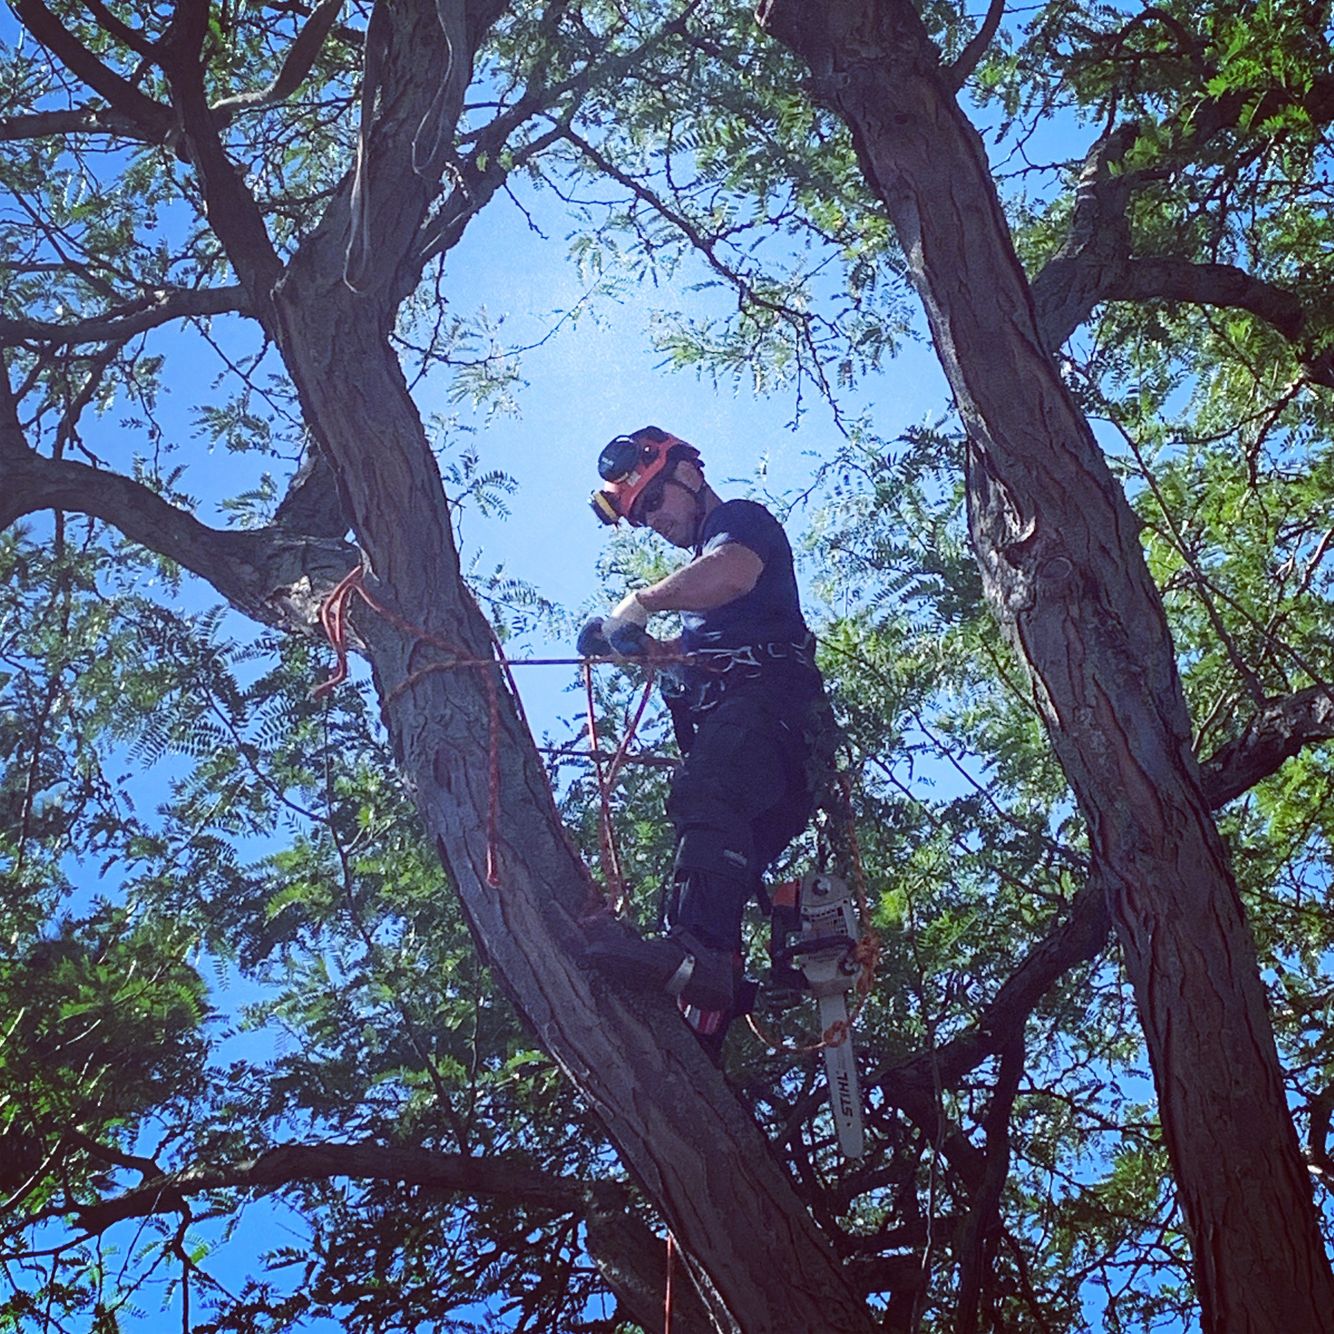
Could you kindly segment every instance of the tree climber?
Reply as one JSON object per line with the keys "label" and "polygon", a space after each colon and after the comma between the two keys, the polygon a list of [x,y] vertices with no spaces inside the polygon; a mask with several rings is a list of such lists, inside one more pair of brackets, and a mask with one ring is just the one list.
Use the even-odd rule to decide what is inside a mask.
{"label": "tree climber", "polygon": [[[688,1022],[716,1057],[730,1017],[744,1011],[740,928],[746,903],[760,892],[762,873],[809,821],[819,797],[821,766],[812,760],[828,710],[811,634],[802,615],[789,542],[779,522],[764,506],[749,500],[722,500],[706,483],[698,449],[651,425],[611,441],[598,456],[598,471],[605,484],[591,496],[593,508],[603,522],[647,526],[674,545],[694,552],[692,561],[657,583],[629,592],[606,616],[589,621],[579,637],[579,653],[687,661],[664,675],[664,691],[684,760],[672,780],[666,811],[677,835],[673,874],[666,900],[667,936],[646,941],[608,922],[595,931],[587,955],[599,969],[632,985],[674,993]],[[679,611],[683,630],[678,640],[657,641],[645,629],[651,614]]]}

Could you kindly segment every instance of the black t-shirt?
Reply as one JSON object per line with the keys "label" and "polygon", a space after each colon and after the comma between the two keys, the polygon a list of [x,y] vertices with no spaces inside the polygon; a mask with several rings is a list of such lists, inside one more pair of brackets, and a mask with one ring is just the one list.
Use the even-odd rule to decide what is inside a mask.
{"label": "black t-shirt", "polygon": [[682,612],[682,652],[725,658],[729,650],[740,656],[736,668],[738,676],[752,676],[747,649],[754,650],[759,674],[768,680],[788,682],[803,694],[820,689],[820,677],[812,665],[810,633],[801,611],[791,548],[782,526],[764,506],[750,500],[731,500],[718,504],[705,519],[700,534],[700,555],[732,542],[753,551],[765,563],[756,584],[749,592],[719,607],[703,612]]}

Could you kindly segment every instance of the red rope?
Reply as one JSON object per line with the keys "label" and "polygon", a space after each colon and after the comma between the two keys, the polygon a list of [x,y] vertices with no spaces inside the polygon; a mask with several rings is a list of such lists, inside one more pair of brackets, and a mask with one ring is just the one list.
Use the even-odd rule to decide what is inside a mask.
{"label": "red rope", "polygon": [[633,716],[629,718],[622,738],[604,772],[596,719],[596,708],[592,685],[592,664],[597,659],[588,659],[584,665],[590,754],[593,759],[599,791],[599,847],[608,909],[616,916],[622,909],[627,895],[615,839],[610,803],[611,793],[622,769],[628,760],[628,750],[651,697],[655,675],[652,668],[648,669],[645,687]]}
{"label": "red rope", "polygon": [[610,812],[610,783],[605,776],[598,734],[591,662],[584,664],[584,677],[587,706],[587,725],[599,794],[599,849],[608,906],[613,914],[619,913],[625,894]]}
{"label": "red rope", "polygon": [[[318,617],[337,659],[332,674],[312,690],[313,697],[323,697],[348,678],[347,622],[349,601],[354,593],[389,624],[414,641],[428,643],[450,654],[451,661],[431,663],[409,673],[386,695],[386,705],[431,672],[460,668],[503,669],[521,720],[527,725],[511,666],[580,663],[584,669],[588,711],[588,729],[599,790],[599,844],[608,901],[613,914],[620,912],[626,894],[611,819],[610,792],[628,757],[628,751],[653,691],[654,673],[650,666],[643,693],[605,772],[598,738],[591,666],[598,661],[622,661],[618,658],[508,660],[493,630],[489,633],[495,656],[488,658],[468,657],[452,642],[408,621],[374,598],[365,587],[362,567],[355,567],[338,583],[321,606]],[[865,874],[853,813],[851,777],[845,772],[838,775],[843,790],[854,885],[863,934],[852,955],[861,964],[856,987],[858,998],[849,1021],[854,1021],[872,990],[881,945],[877,933],[870,927]],[[500,711],[498,683],[493,675],[485,678],[488,700],[488,801],[485,881],[489,887],[499,888]],[[842,1044],[849,1035],[848,1025],[835,1023],[815,1045],[794,1049],[804,1051]],[[751,1015],[746,1017],[751,1028],[767,1045],[781,1047],[761,1031]]]}
{"label": "red rope", "polygon": [[362,579],[362,571],[357,567],[350,571],[339,583],[320,607],[319,617],[322,628],[336,655],[336,664],[334,670],[326,680],[312,690],[312,696],[317,699],[330,692],[347,678],[348,672],[345,626],[347,602],[352,592]]}
{"label": "red rope", "polygon": [[[414,641],[428,643],[451,655],[451,661],[431,663],[406,675],[385,697],[385,706],[431,672],[456,668],[504,668],[512,688],[514,684],[498,640],[492,632],[491,641],[498,657],[486,659],[469,657],[450,641],[408,621],[374,598],[364,586],[364,571],[357,566],[339,582],[320,609],[320,622],[337,658],[332,674],[312,691],[314,698],[322,697],[348,678],[347,622],[348,602],[354,593],[389,624]],[[488,699],[488,800],[485,881],[490,888],[500,887],[499,865],[500,723],[498,683],[493,675],[484,677]]]}
{"label": "red rope", "polygon": [[[365,587],[363,568],[355,567],[337,584],[320,608],[319,621],[335,653],[335,666],[330,676],[311,691],[314,698],[323,697],[348,678],[347,624],[349,599],[355,594],[389,624],[416,642],[428,643],[450,655],[450,661],[429,663],[408,673],[385,697],[385,706],[432,672],[457,668],[500,668],[505,674],[522,724],[528,725],[511,667],[527,665],[583,665],[587,687],[589,731],[600,793],[599,843],[609,905],[615,914],[624,906],[625,890],[611,824],[610,791],[629,757],[628,750],[651,696],[654,673],[650,668],[643,695],[605,774],[598,742],[590,665],[601,662],[623,662],[620,658],[583,658],[507,659],[493,629],[490,633],[494,656],[489,658],[468,657],[452,642],[408,621],[374,598]],[[500,715],[498,683],[492,674],[484,677],[488,699],[488,793],[486,879],[488,887],[499,888]]]}
{"label": "red rope", "polygon": [[612,759],[608,776],[608,784],[613,786],[626,761],[628,750],[651,697],[655,681],[655,672],[651,666],[647,669],[645,685],[638,705],[633,716],[629,718],[623,737]]}

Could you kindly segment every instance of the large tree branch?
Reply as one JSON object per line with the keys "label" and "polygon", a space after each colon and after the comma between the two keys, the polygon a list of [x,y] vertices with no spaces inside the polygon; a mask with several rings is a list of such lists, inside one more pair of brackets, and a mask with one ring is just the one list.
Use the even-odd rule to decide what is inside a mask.
{"label": "large tree branch", "polygon": [[960,90],[981,59],[998,29],[1005,10],[1005,0],[990,0],[987,13],[979,30],[967,44],[956,60],[942,72],[947,86],[956,92]]}
{"label": "large tree branch", "polygon": [[[172,1173],[158,1173],[152,1161],[129,1157],[77,1135],[84,1148],[100,1158],[137,1170],[143,1178],[137,1186],[92,1204],[57,1204],[30,1215],[12,1217],[10,1234],[59,1217],[89,1236],[98,1235],[121,1222],[180,1211],[191,1198],[222,1190],[268,1193],[306,1182],[343,1178],[397,1183],[497,1202],[543,1214],[571,1214],[585,1221],[588,1249],[605,1281],[635,1319],[648,1328],[661,1314],[668,1275],[665,1246],[632,1211],[633,1196],[627,1184],[608,1180],[583,1181],[543,1171],[522,1155],[475,1156],[376,1143],[285,1144],[227,1167],[203,1164]],[[685,1334],[704,1334],[714,1328],[683,1270],[674,1277],[673,1325]]]}
{"label": "large tree branch", "polygon": [[512,151],[510,164],[503,168],[499,165],[513,135],[528,121],[570,99],[577,104],[595,83],[613,85],[642,62],[670,36],[684,34],[689,17],[699,6],[700,0],[692,0],[637,46],[601,60],[592,59],[576,74],[551,85],[535,78],[516,102],[472,135],[465,180],[460,180],[435,217],[425,225],[419,247],[420,264],[456,244],[468,219],[488,201],[517,168],[563,137],[575,141],[568,128],[568,116],[558,117],[556,127]]}
{"label": "large tree branch", "polygon": [[306,79],[341,10],[343,0],[322,0],[295,38],[278,74],[270,84],[264,88],[226,97],[213,104],[211,108],[215,122],[220,128],[226,126],[240,112],[273,105],[292,96]]}
{"label": "large tree branch", "polygon": [[484,1158],[383,1144],[288,1144],[267,1151],[256,1158],[225,1167],[202,1165],[150,1178],[120,1195],[88,1205],[57,1204],[23,1221],[25,1226],[48,1218],[67,1217],[88,1234],[97,1234],[121,1221],[179,1210],[186,1199],[212,1191],[233,1189],[271,1191],[302,1182],[342,1177],[383,1180],[488,1198],[544,1210],[583,1213],[593,1205],[605,1209],[617,1202],[623,1209],[629,1201],[624,1187],[612,1182],[584,1183],[542,1172],[521,1156],[489,1155]]}
{"label": "large tree branch", "polygon": [[[1027,953],[974,1024],[937,1049],[921,1052],[880,1072],[875,1078],[890,1099],[900,1103],[905,1089],[927,1090],[935,1085],[954,1087],[968,1073],[1020,1035],[1033,1009],[1056,981],[1079,964],[1093,960],[1106,947],[1111,926],[1104,885],[1095,872],[1075,896],[1065,917]],[[1334,687],[1320,685],[1274,701],[1246,722],[1238,736],[1201,763],[1204,792],[1211,808],[1217,810],[1253,787],[1306,746],[1334,739]]]}
{"label": "large tree branch", "polygon": [[1002,1192],[1009,1174],[1011,1116],[1025,1062],[1022,1034],[1011,1041],[1002,1052],[991,1101],[982,1122],[986,1138],[984,1171],[960,1230],[958,1245],[960,1268],[955,1323],[956,1334],[976,1334],[980,1324],[982,1302],[993,1281],[992,1270],[1000,1229]]}
{"label": "large tree branch", "polygon": [[1185,302],[1205,306],[1245,310],[1272,327],[1290,343],[1312,382],[1334,388],[1334,354],[1327,350],[1314,354],[1307,339],[1309,320],[1306,305],[1295,293],[1257,278],[1234,265],[1193,262],[1171,258],[1130,258],[1106,271],[1102,285],[1102,300]]}
{"label": "large tree branch", "polygon": [[[418,252],[408,266],[415,278],[432,258],[449,250],[458,243],[469,220],[493,198],[514,171],[546,150],[550,145],[567,137],[567,126],[562,123],[511,152],[504,158],[499,154],[474,153],[463,169],[456,185],[440,208],[423,229]],[[480,168],[475,164],[484,160],[487,166]]]}
{"label": "large tree branch", "polygon": [[1195,262],[1173,257],[1133,256],[1128,210],[1136,189],[1163,173],[1116,171],[1138,135],[1138,126],[1127,124],[1104,136],[1091,147],[1077,186],[1066,242],[1033,279],[1031,288],[1039,328],[1046,346],[1054,352],[1086,321],[1098,304],[1109,301],[1167,301],[1246,310],[1268,324],[1289,341],[1314,382],[1334,388],[1334,353],[1314,353],[1307,344],[1309,321],[1306,305],[1295,293],[1254,277],[1235,265]]}
{"label": "large tree branch", "polygon": [[143,32],[126,24],[100,0],[85,0],[88,7],[103,30],[122,44],[151,61],[156,55],[156,43],[145,36]]}
{"label": "large tree branch", "polygon": [[1294,756],[1306,746],[1334,739],[1334,685],[1316,685],[1271,702],[1247,721],[1236,738],[1224,744],[1201,764],[1206,794],[1213,808],[1217,809],[1243,794],[1264,778],[1276,772],[1285,760]]}
{"label": "large tree branch", "polygon": [[152,99],[106,65],[74,36],[41,0],[11,0],[21,22],[67,69],[95,92],[104,97],[116,112],[128,118],[150,142],[167,142],[175,127],[175,118],[170,108]]}
{"label": "large tree branch", "polygon": [[467,185],[455,160],[456,132],[479,46],[505,6],[498,0],[454,0],[434,6],[397,8],[377,4],[367,34],[358,164],[351,190],[340,194],[303,256],[313,273],[327,271],[327,252],[336,246],[349,282],[372,304],[365,308],[387,328],[397,307],[416,286],[422,269],[420,235],[446,169],[454,171],[457,185]]}
{"label": "large tree branch", "polygon": [[1130,232],[1127,214],[1128,203],[1138,178],[1134,174],[1116,171],[1139,133],[1135,125],[1124,125],[1098,139],[1090,149],[1076,187],[1074,204],[1064,244],[1032,280],[1031,289],[1039,328],[1046,346],[1055,352],[1088,317],[1102,298],[1108,273],[1124,261],[1130,250]]}
{"label": "large tree branch", "polygon": [[231,286],[194,289],[162,289],[91,318],[69,323],[55,323],[36,320],[0,318],[0,346],[39,342],[49,345],[67,345],[97,342],[118,342],[175,320],[210,316],[225,313],[250,313],[249,299],[243,287]]}
{"label": "large tree branch", "polygon": [[56,136],[103,135],[140,142],[157,142],[157,137],[147,133],[144,126],[133,117],[115,108],[86,106],[66,109],[26,113],[0,118],[0,141],[14,141]]}
{"label": "large tree branch", "polygon": [[1193,262],[1170,258],[1130,258],[1109,273],[1104,292],[1105,299],[1181,301],[1206,306],[1228,307],[1248,310],[1294,343],[1301,338],[1307,320],[1301,300],[1293,293],[1264,282],[1231,265]]}
{"label": "large tree branch", "polygon": [[249,297],[252,311],[268,327],[270,295],[284,268],[273,247],[262,214],[239,169],[228,157],[205,97],[202,46],[208,31],[209,7],[207,0],[182,0],[177,6],[170,36],[162,42],[163,64],[180,117],[190,160],[198,173],[209,221]]}
{"label": "large tree branch", "polygon": [[238,609],[265,624],[308,634],[318,622],[318,606],[324,595],[361,558],[356,548],[345,542],[295,533],[288,527],[234,531],[213,529],[135,480],[72,460],[44,458],[16,442],[15,427],[0,420],[0,530],[27,514],[48,509],[87,514],[107,522],[132,541],[169,558],[205,580]]}

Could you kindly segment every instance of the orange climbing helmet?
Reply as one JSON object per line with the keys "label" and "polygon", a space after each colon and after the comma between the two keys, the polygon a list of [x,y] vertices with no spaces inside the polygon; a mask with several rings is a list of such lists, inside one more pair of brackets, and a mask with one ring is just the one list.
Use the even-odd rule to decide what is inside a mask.
{"label": "orange climbing helmet", "polygon": [[699,451],[693,446],[653,426],[647,426],[630,434],[616,437],[603,448],[598,459],[598,472],[606,485],[593,492],[589,503],[603,524],[614,525],[623,517],[633,526],[643,526],[644,519],[634,517],[635,505],[657,481],[661,487],[668,466],[682,459],[702,463]]}

